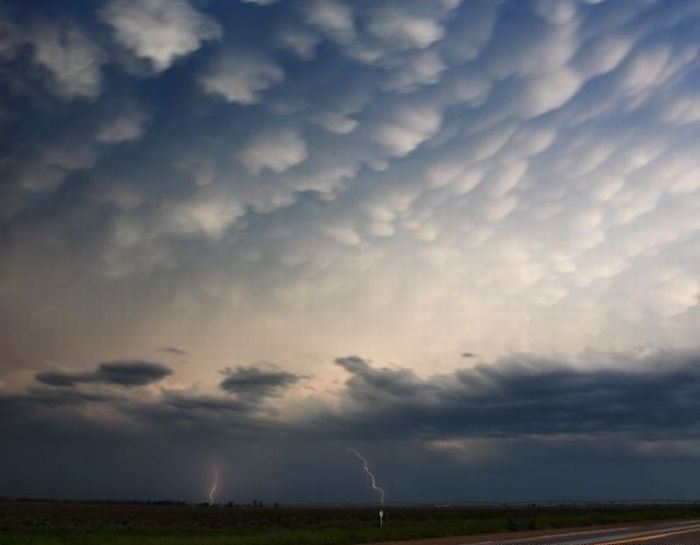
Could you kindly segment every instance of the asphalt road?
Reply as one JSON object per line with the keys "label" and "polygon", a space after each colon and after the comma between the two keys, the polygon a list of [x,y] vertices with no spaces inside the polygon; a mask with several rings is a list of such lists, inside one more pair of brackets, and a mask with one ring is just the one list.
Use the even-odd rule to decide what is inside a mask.
{"label": "asphalt road", "polygon": [[700,520],[691,520],[687,521],[635,524],[543,532],[524,532],[516,534],[499,534],[463,537],[443,538],[380,544],[384,545],[700,545]]}
{"label": "asphalt road", "polygon": [[489,540],[464,542],[465,545],[608,545],[700,545],[700,521],[686,521],[674,523],[663,523],[640,526],[633,525],[608,529],[592,529],[573,532],[563,532],[555,535],[531,537],[523,537],[511,540]]}

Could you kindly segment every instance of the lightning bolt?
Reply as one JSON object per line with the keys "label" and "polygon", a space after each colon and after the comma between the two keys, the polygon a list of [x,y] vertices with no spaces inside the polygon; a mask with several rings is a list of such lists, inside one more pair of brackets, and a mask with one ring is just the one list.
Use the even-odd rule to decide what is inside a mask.
{"label": "lightning bolt", "polygon": [[363,465],[363,469],[368,479],[368,481],[372,489],[379,493],[380,503],[380,507],[383,507],[384,503],[385,493],[383,489],[376,484],[375,478],[373,474],[369,468],[368,463],[364,456],[356,450],[348,447],[348,451],[359,459]]}
{"label": "lightning bolt", "polygon": [[209,505],[214,505],[216,498],[216,493],[218,488],[219,482],[219,471],[217,465],[212,465],[212,470],[213,480],[211,488],[209,495]]}

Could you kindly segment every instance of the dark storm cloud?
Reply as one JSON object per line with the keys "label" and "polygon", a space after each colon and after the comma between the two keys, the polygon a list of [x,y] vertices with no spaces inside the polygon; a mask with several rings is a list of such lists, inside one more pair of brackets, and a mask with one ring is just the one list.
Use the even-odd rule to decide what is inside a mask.
{"label": "dark storm cloud", "polygon": [[105,403],[118,401],[119,397],[101,394],[83,392],[75,390],[31,389],[26,392],[17,394],[0,395],[0,408],[3,415],[12,414],[26,415],[27,412],[39,407],[54,408],[74,407],[90,403]]}
{"label": "dark storm cloud", "polygon": [[279,395],[284,390],[305,377],[284,371],[272,366],[252,366],[246,367],[240,366],[235,369],[227,369],[223,371],[226,377],[219,385],[221,389],[229,393],[236,394],[240,399],[252,402],[258,402],[265,398]]}
{"label": "dark storm cloud", "polygon": [[59,371],[50,371],[37,373],[35,377],[37,381],[50,386],[63,387],[72,387],[78,384],[87,383],[103,383],[127,387],[142,386],[157,382],[172,374],[171,369],[163,364],[138,360],[120,360],[101,363],[95,371],[84,373],[74,373]]}
{"label": "dark storm cloud", "polygon": [[329,417],[324,425],[329,430],[335,428],[370,437],[400,436],[434,438],[471,436],[514,437],[535,434],[570,434],[625,433],[642,437],[667,436],[693,436],[700,427],[700,359],[699,354],[659,352],[641,359],[624,356],[625,368],[583,369],[566,362],[524,357],[514,357],[494,365],[480,365],[450,374],[422,379],[407,369],[375,368],[359,357],[340,358],[335,362],[351,373],[346,383],[344,410]]}
{"label": "dark storm cloud", "polygon": [[403,398],[407,396],[412,397],[421,395],[423,391],[432,388],[429,383],[421,382],[412,371],[405,369],[377,369],[371,366],[369,362],[357,356],[351,356],[336,359],[335,363],[348,371],[353,376],[346,382],[347,392],[352,398],[367,399],[389,397]]}
{"label": "dark storm cloud", "polygon": [[166,435],[179,435],[184,433],[193,438],[245,436],[249,439],[280,428],[259,406],[240,400],[190,392],[180,392],[166,391],[156,399],[146,400],[130,400],[120,405],[119,410],[138,426],[156,430]]}
{"label": "dark storm cloud", "polygon": [[[415,461],[416,468],[433,467],[437,451],[450,456],[437,465],[454,469],[436,470],[422,483],[437,494],[446,493],[444,478],[467,462],[497,466],[505,474],[522,475],[535,470],[531,482],[522,485],[523,494],[530,498],[533,490],[558,490],[555,478],[550,487],[538,488],[542,464],[569,472],[571,460],[576,460],[576,468],[592,476],[623,460],[642,465],[696,457],[700,427],[700,353],[661,351],[644,356],[610,355],[584,363],[519,356],[442,375],[421,376],[406,368],[384,367],[357,356],[338,358],[335,363],[349,374],[335,404],[327,405],[319,399],[306,399],[308,409],[289,419],[264,402],[302,378],[279,369],[250,366],[230,371],[234,390],[248,393],[239,397],[201,393],[196,388],[180,391],[163,390],[151,396],[124,395],[116,398],[83,391],[79,388],[31,388],[23,393],[0,395],[0,431],[23,442],[25,452],[15,443],[16,457],[35,451],[50,431],[66,445],[129,441],[137,439],[156,449],[179,451],[186,436],[189,447],[209,453],[230,445],[259,445],[267,451],[289,453],[300,443],[325,454],[301,460],[322,474],[325,459],[354,444],[391,467],[394,448]],[[464,477],[471,487],[482,477]],[[637,490],[631,482],[625,490]],[[410,464],[400,472],[411,472]],[[457,486],[453,497],[461,497]]]}
{"label": "dark storm cloud", "polygon": [[159,380],[171,372],[166,367],[146,362],[119,362],[101,365],[94,373],[40,373],[36,378],[45,384],[64,388],[28,391],[21,395],[0,397],[0,404],[21,412],[22,408],[53,404],[61,407],[97,401],[127,415],[136,424],[158,423],[159,429],[176,428],[185,423],[205,423],[208,429],[219,427],[222,433],[231,428],[253,430],[263,427],[271,434],[291,432],[321,439],[343,438],[369,441],[389,437],[405,440],[435,440],[470,437],[513,438],[533,436],[591,436],[615,434],[641,440],[694,438],[700,428],[700,355],[694,353],[658,352],[645,356],[609,355],[610,364],[603,368],[524,356],[512,357],[489,365],[481,364],[449,374],[421,377],[409,369],[377,366],[358,356],[338,358],[335,363],[350,374],[338,394],[339,405],[334,409],[312,398],[313,416],[281,421],[267,402],[305,377],[270,366],[252,366],[226,370],[219,388],[235,397],[220,397],[203,393],[166,391],[146,400],[96,397],[65,386],[97,382],[129,386],[147,384]]}

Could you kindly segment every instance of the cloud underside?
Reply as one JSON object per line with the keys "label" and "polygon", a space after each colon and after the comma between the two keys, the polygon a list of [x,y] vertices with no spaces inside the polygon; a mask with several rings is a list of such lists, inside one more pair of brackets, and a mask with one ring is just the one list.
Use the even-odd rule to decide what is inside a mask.
{"label": "cloud underside", "polygon": [[157,426],[161,432],[216,433],[262,439],[292,434],[317,440],[373,441],[390,439],[421,442],[449,450],[464,441],[479,439],[492,442],[541,440],[547,442],[591,441],[595,437],[646,443],[691,440],[699,432],[700,357],[696,353],[656,352],[646,355],[598,354],[598,359],[606,365],[595,367],[524,356],[511,358],[491,365],[480,364],[444,375],[421,378],[408,368],[378,367],[357,356],[338,358],[335,364],[349,375],[332,406],[312,396],[303,411],[295,411],[295,418],[286,418],[267,405],[303,378],[268,364],[226,370],[220,389],[235,395],[226,397],[163,389],[159,395],[138,398],[84,390],[92,382],[108,382],[122,386],[132,386],[154,381],[152,374],[146,380],[143,366],[108,370],[101,366],[93,376],[38,374],[37,381],[55,388],[33,388],[22,394],[0,396],[0,403],[9,419],[2,425],[11,427],[22,421],[36,424],[47,418],[59,427],[92,426],[89,408],[103,407],[122,417],[100,423],[115,433],[140,433],[144,427]]}
{"label": "cloud underside", "polygon": [[172,374],[172,370],[163,364],[145,361],[133,360],[116,361],[100,363],[95,371],[83,373],[75,373],[64,371],[49,371],[37,373],[36,380],[41,383],[50,386],[71,387],[84,383],[103,383],[127,387],[142,386],[158,382]]}

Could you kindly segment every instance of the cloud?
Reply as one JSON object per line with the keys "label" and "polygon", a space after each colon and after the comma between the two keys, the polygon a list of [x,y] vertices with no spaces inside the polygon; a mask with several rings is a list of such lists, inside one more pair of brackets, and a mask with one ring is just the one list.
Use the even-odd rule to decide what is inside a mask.
{"label": "cloud", "polygon": [[424,17],[396,7],[378,8],[370,17],[367,27],[369,33],[380,40],[394,47],[405,49],[415,48],[423,49],[444,37],[444,29],[435,19]]}
{"label": "cloud", "polygon": [[147,361],[135,360],[119,360],[101,363],[95,371],[84,373],[74,373],[59,371],[49,371],[37,373],[35,377],[37,381],[49,386],[64,387],[72,387],[78,384],[87,383],[101,383],[127,387],[142,386],[161,381],[173,372],[168,367],[162,364]]}
{"label": "cloud", "polygon": [[634,44],[632,39],[624,35],[611,34],[603,37],[597,37],[587,46],[581,47],[574,60],[574,66],[580,71],[586,74],[588,77],[607,73],[617,68],[627,55]]}
{"label": "cloud", "polygon": [[111,0],[101,8],[99,13],[103,21],[113,28],[115,40],[138,57],[149,61],[154,71],[159,72],[168,68],[178,59],[184,57],[197,50],[203,42],[221,38],[222,32],[220,25],[212,18],[194,9],[187,0]]}
{"label": "cloud", "polygon": [[376,369],[371,366],[367,360],[357,356],[349,356],[336,359],[335,363],[350,373],[351,377],[346,383],[347,393],[350,397],[361,400],[371,400],[386,396],[397,398],[407,396],[416,396],[426,384],[421,382],[414,372],[407,369],[392,369],[388,368]]}
{"label": "cloud", "polygon": [[424,49],[433,44],[444,37],[445,30],[440,23],[439,19],[455,5],[444,2],[432,2],[429,10],[421,10],[418,3],[401,2],[392,4],[378,5],[368,14],[367,33],[392,48],[401,49]]}
{"label": "cloud", "polygon": [[526,80],[523,86],[522,93],[519,98],[519,111],[525,118],[532,118],[560,108],[565,104],[576,94],[583,84],[581,77],[573,71],[568,69],[562,69],[548,73],[539,75]]}
{"label": "cloud", "polygon": [[220,239],[229,227],[244,215],[245,210],[241,203],[234,197],[223,192],[211,191],[203,191],[189,198],[164,204],[160,212],[158,223],[155,227],[153,232],[147,233],[147,237],[172,236],[202,236],[213,240]]}
{"label": "cloud", "polygon": [[303,27],[286,26],[279,31],[276,38],[280,46],[293,52],[300,58],[304,60],[312,60],[315,56],[316,47],[321,43],[321,38],[315,33]]}
{"label": "cloud", "polygon": [[187,355],[187,351],[183,349],[177,347],[171,346],[166,346],[158,348],[158,351],[170,354],[172,355],[181,356]]}
{"label": "cloud", "polygon": [[332,39],[342,42],[347,42],[353,38],[355,33],[354,24],[354,18],[352,10],[347,4],[337,0],[313,0],[305,4],[304,11],[305,19],[308,24],[317,29]]}
{"label": "cloud", "polygon": [[285,75],[283,71],[272,59],[261,53],[257,52],[230,51],[221,55],[212,61],[200,76],[199,81],[205,92],[220,96],[229,102],[246,105],[259,103],[262,92],[273,87],[285,79]]}
{"label": "cloud", "polygon": [[441,123],[441,112],[434,107],[422,105],[406,105],[401,107],[385,120],[377,125],[371,135],[372,139],[383,146],[394,156],[402,157],[409,154],[421,144],[435,135],[439,130]]}
{"label": "cloud", "polygon": [[681,125],[696,123],[700,121],[700,97],[694,95],[688,94],[669,99],[667,103],[663,105],[662,109],[661,118],[666,122],[670,124]]}
{"label": "cloud", "polygon": [[221,389],[230,394],[234,394],[240,399],[247,402],[258,403],[266,398],[279,396],[285,390],[305,377],[278,369],[272,364],[254,366],[240,366],[234,369],[228,368],[224,370],[225,377],[219,385]]}
{"label": "cloud", "polygon": [[[43,374],[36,378],[53,389],[0,395],[0,403],[25,418],[34,407],[71,407],[98,402],[128,416],[132,432],[144,425],[165,426],[173,432],[192,423],[223,433],[232,425],[241,433],[254,434],[265,428],[268,438],[291,431],[318,440],[341,436],[346,440],[369,441],[383,439],[452,443],[472,439],[541,440],[552,446],[573,440],[588,441],[594,438],[648,445],[665,441],[680,441],[697,437],[693,415],[699,410],[700,361],[696,352],[654,350],[643,353],[594,353],[574,361],[540,358],[529,355],[512,355],[491,364],[478,364],[443,374],[420,376],[411,369],[397,366],[379,367],[358,356],[339,357],[334,362],[348,374],[343,388],[336,392],[337,400],[332,405],[313,398],[305,411],[294,411],[294,418],[282,418],[263,403],[279,396],[306,377],[265,364],[225,369],[219,388],[233,397],[220,397],[183,391],[164,391],[156,397],[125,398],[91,394],[69,388],[79,383],[100,382],[129,387],[148,384],[162,379],[170,369],[141,365],[149,362],[112,362],[89,374]],[[63,414],[66,420],[76,417],[71,412]],[[649,399],[653,399],[654,411],[649,411]]]}
{"label": "cloud", "polygon": [[[421,379],[408,369],[378,369],[356,356],[335,360],[351,375],[346,384],[347,404],[342,412],[329,417],[328,425],[338,425],[359,434],[382,436],[389,432],[404,437],[418,434],[443,439],[454,437],[513,437],[566,434],[578,435],[621,434],[628,438],[658,440],[664,437],[689,437],[695,434],[695,426],[691,416],[697,408],[696,395],[700,389],[700,362],[696,353],[655,351],[644,356],[607,354],[602,356],[607,365],[582,366],[563,361],[538,359],[530,356],[513,356],[491,365],[482,364],[450,374]],[[649,412],[648,399],[654,399],[654,411]]]}
{"label": "cloud", "polygon": [[106,58],[100,47],[90,40],[80,27],[71,23],[65,24],[42,22],[32,28],[28,38],[33,48],[33,62],[48,72],[51,90],[58,95],[67,99],[83,98],[93,99],[100,95],[102,88],[101,65],[105,62]]}
{"label": "cloud", "polygon": [[140,108],[133,106],[129,106],[112,119],[106,122],[98,129],[97,140],[104,143],[113,144],[136,140],[142,137],[145,132],[148,119],[148,115]]}
{"label": "cloud", "polygon": [[385,86],[389,90],[394,90],[402,92],[407,92],[412,91],[421,86],[426,85],[432,85],[438,82],[443,71],[447,68],[438,54],[434,51],[424,51],[412,57],[389,77]]}
{"label": "cloud", "polygon": [[[115,396],[83,392],[73,389],[31,389],[24,393],[8,394],[0,394],[0,406],[3,410],[3,415],[11,415],[23,419],[30,417],[33,410],[37,408],[44,409],[66,409],[82,406],[88,403],[100,403],[105,404],[118,402],[119,398]],[[44,417],[49,416],[44,412]]]}
{"label": "cloud", "polygon": [[534,9],[537,14],[550,23],[555,24],[563,24],[571,22],[577,16],[577,8],[575,0],[536,0],[534,4]]}
{"label": "cloud", "polygon": [[270,130],[256,134],[243,146],[238,155],[241,162],[251,173],[258,174],[265,170],[281,173],[302,162],[308,157],[307,144],[298,132],[288,129],[280,129],[278,130]]}

